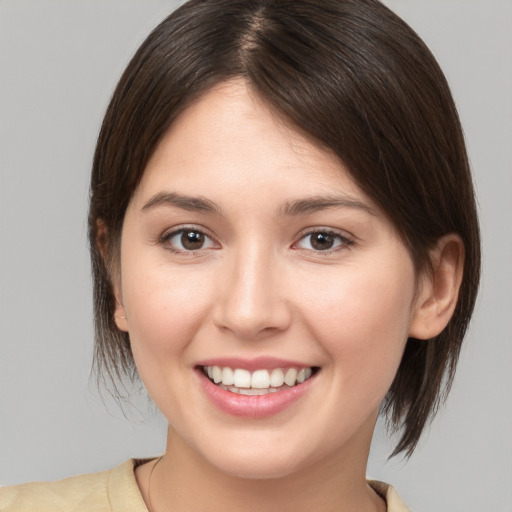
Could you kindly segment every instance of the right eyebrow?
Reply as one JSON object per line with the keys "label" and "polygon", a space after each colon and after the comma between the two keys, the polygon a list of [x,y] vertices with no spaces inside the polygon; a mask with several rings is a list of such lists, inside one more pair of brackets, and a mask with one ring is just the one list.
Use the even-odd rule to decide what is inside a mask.
{"label": "right eyebrow", "polygon": [[282,205],[279,211],[279,216],[287,216],[302,215],[332,208],[352,208],[364,211],[372,215],[376,215],[375,210],[368,205],[358,199],[343,195],[327,195],[325,196],[314,196],[287,202]]}
{"label": "right eyebrow", "polygon": [[195,197],[183,195],[173,192],[160,192],[151,197],[140,210],[143,212],[149,211],[162,206],[173,206],[191,211],[210,213],[220,213],[220,207],[213,202],[205,198],[199,196]]}

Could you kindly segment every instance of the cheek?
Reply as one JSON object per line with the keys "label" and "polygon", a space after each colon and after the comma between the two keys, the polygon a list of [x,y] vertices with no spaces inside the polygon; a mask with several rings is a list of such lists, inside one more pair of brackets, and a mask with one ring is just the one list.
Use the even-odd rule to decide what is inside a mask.
{"label": "cheek", "polygon": [[189,271],[185,268],[176,273],[168,263],[153,260],[149,257],[144,257],[144,253],[137,255],[128,253],[123,262],[123,277],[122,282],[123,298],[128,320],[128,325],[132,347],[137,364],[143,359],[153,358],[156,362],[163,361],[162,356],[166,353],[172,354],[184,349],[207,315],[209,290],[208,285],[209,280],[199,270]]}
{"label": "cheek", "polygon": [[409,261],[406,260],[389,267],[384,271],[382,267],[369,265],[359,269],[353,268],[340,271],[335,279],[330,279],[328,288],[311,295],[308,303],[304,305],[303,310],[307,314],[306,322],[312,332],[312,336],[318,340],[331,360],[336,372],[336,377],[343,387],[350,385],[351,389],[359,389],[361,394],[370,393],[375,395],[380,401],[388,390],[398,368],[408,336],[414,292],[414,271]]}
{"label": "cheek", "polygon": [[127,257],[123,264],[123,297],[128,320],[128,327],[132,352],[138,373],[149,395],[157,406],[168,419],[175,416],[181,418],[190,414],[179,397],[170,391],[187,387],[180,379],[191,363],[189,347],[195,335],[204,323],[209,311],[207,298],[210,292],[204,284],[205,278],[200,272],[176,272],[168,265],[141,259]]}

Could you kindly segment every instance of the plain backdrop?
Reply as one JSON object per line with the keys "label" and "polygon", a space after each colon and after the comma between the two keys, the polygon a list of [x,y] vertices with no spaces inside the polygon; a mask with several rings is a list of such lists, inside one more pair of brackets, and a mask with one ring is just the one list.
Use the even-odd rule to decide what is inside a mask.
{"label": "plain backdrop", "polygon": [[[130,457],[158,455],[164,448],[166,422],[147,403],[141,392],[122,411],[112,399],[102,399],[90,375],[93,336],[90,275],[86,237],[88,182],[93,150],[101,119],[115,84],[127,62],[144,37],[178,2],[166,0],[0,0],[0,484],[52,479],[110,468]],[[386,460],[392,446],[379,423],[368,469],[368,476],[394,483],[409,506],[418,512],[512,512],[512,200],[512,1],[502,0],[386,0],[388,4],[416,29],[435,53],[450,82],[464,126],[477,189],[483,235],[484,265],[481,292],[451,396],[410,461]]]}

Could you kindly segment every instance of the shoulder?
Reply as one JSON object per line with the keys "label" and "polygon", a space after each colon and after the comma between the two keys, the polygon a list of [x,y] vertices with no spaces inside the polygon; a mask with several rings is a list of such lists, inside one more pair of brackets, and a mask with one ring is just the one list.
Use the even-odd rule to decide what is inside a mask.
{"label": "shoulder", "polygon": [[53,482],[36,482],[0,488],[0,511],[5,512],[89,512],[93,510],[97,512],[109,512],[113,510],[122,510],[126,512],[147,512],[135,480],[134,471],[135,460],[131,459],[112,470],[72,477]]}
{"label": "shoulder", "polygon": [[370,480],[368,483],[376,492],[386,500],[387,506],[387,512],[410,512],[410,510],[403,502],[397,492],[392,486],[382,482],[374,480]]}
{"label": "shoulder", "polygon": [[91,510],[96,510],[100,512],[110,510],[108,503],[108,483],[111,471],[105,471],[100,473],[77,476],[53,482],[33,482],[0,489],[0,510],[7,512],[23,512],[27,511],[39,512],[80,510],[86,506]]}

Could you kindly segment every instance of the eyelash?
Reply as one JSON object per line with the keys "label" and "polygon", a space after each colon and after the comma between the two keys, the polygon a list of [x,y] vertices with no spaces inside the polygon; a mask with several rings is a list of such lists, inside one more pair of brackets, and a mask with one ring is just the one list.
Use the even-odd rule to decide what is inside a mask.
{"label": "eyelash", "polygon": [[[165,246],[166,250],[174,254],[190,256],[196,255],[200,252],[211,248],[216,242],[204,230],[193,227],[188,227],[184,226],[174,230],[169,233],[163,234],[157,241],[160,245]],[[312,252],[319,255],[328,255],[341,250],[346,249],[353,245],[354,241],[347,237],[331,229],[320,229],[322,228],[308,231],[302,234],[298,240],[292,244],[292,249]],[[179,235],[183,236],[186,233],[193,233],[203,237],[209,241],[210,247],[201,247],[195,250],[178,249],[171,244],[171,240]],[[311,249],[299,247],[299,244],[308,237],[315,235],[324,235],[328,237],[333,237],[334,243],[339,242],[332,248],[323,250],[311,248]]]}
{"label": "eyelash", "polygon": [[[354,244],[354,241],[338,232],[327,228],[324,229],[320,228],[315,228],[317,229],[310,230],[302,234],[297,242],[294,243],[292,247],[296,247],[296,250],[303,250],[314,253],[315,255],[326,256],[331,254],[348,248]],[[314,235],[321,235],[319,234],[333,237],[334,243],[338,242],[338,245],[336,245],[332,248],[322,250],[308,249],[302,249],[301,247],[297,247],[300,243],[308,237],[312,237]]]}
{"label": "eyelash", "polygon": [[174,230],[172,232],[163,234],[158,240],[158,243],[163,246],[169,251],[174,254],[189,256],[197,255],[200,251],[204,251],[205,249],[209,249],[212,247],[204,248],[206,247],[201,247],[195,250],[177,249],[171,244],[171,240],[178,235],[182,235],[186,233],[194,233],[205,238],[209,240],[212,245],[216,243],[204,230],[193,227],[184,226]]}

